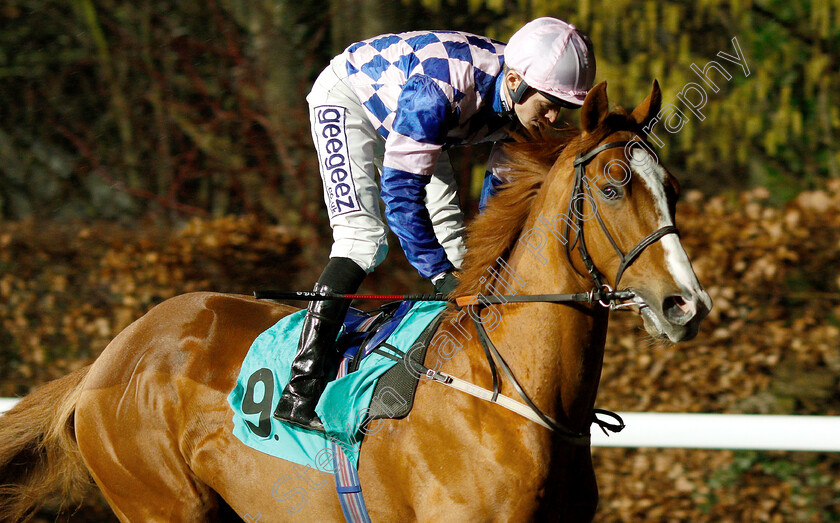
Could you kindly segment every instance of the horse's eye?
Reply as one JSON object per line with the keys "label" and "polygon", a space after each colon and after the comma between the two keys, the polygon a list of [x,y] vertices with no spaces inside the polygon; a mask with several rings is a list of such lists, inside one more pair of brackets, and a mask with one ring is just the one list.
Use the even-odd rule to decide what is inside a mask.
{"label": "horse's eye", "polygon": [[622,194],[621,190],[611,185],[607,185],[600,190],[604,198],[608,200],[616,200],[621,198]]}

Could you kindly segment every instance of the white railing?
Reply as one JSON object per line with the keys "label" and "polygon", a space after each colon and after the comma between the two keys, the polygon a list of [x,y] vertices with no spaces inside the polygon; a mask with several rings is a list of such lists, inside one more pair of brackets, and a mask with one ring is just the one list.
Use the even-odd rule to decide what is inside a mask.
{"label": "white railing", "polygon": [[674,448],[815,451],[840,452],[840,416],[810,416],[714,414],[648,413],[621,412],[627,428],[621,432],[607,437],[595,426],[592,430],[592,446]]}
{"label": "white railing", "polygon": [[0,414],[6,411],[11,409],[19,400],[18,398],[0,398]]}
{"label": "white railing", "polygon": [[[592,445],[601,447],[656,448],[686,448],[764,450],[813,451],[840,452],[840,416],[806,416],[715,414],[653,413],[620,412],[627,426],[622,432],[607,437],[596,427],[592,427]],[[0,413],[12,408],[19,399],[13,398],[0,398]]]}

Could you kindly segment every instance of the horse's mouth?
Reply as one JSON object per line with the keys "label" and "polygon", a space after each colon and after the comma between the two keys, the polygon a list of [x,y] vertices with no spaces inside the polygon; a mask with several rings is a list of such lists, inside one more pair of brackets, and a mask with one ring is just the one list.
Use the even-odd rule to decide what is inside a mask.
{"label": "horse's mouth", "polygon": [[708,311],[705,310],[699,313],[689,321],[681,324],[675,323],[668,320],[660,307],[650,305],[647,299],[636,293],[636,297],[632,304],[632,309],[642,317],[645,329],[650,336],[656,339],[661,339],[676,343],[692,339],[697,335],[701,321]]}
{"label": "horse's mouth", "polygon": [[653,311],[647,300],[639,291],[632,289],[626,289],[634,294],[633,298],[624,302],[619,304],[618,308],[624,308],[629,310],[642,317],[645,329],[649,335],[656,339],[669,339],[665,325],[663,325],[664,318]]}
{"label": "horse's mouth", "polygon": [[[656,339],[670,339],[662,320],[659,316],[655,314],[647,304],[640,305],[638,311],[643,320],[645,329],[649,335]],[[680,340],[670,340],[675,342]]]}

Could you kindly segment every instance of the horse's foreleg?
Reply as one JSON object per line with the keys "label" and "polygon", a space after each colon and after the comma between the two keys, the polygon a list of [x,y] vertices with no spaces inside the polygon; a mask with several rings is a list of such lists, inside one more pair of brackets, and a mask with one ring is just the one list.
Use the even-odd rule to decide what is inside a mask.
{"label": "horse's foreleg", "polygon": [[577,523],[585,523],[590,522],[594,519],[599,499],[598,490],[594,469],[592,464],[590,447],[578,447],[566,451],[563,456],[556,459],[545,498],[538,511],[535,520],[540,521],[553,521]]}

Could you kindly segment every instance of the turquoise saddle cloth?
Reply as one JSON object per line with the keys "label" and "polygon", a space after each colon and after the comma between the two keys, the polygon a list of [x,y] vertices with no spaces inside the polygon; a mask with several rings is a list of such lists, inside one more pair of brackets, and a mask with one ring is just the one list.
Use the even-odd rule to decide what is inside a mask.
{"label": "turquoise saddle cloth", "polygon": [[[290,377],[290,366],[296,352],[306,310],[301,310],[282,319],[255,339],[244,360],[235,386],[227,398],[233,411],[234,435],[247,446],[264,453],[326,472],[332,472],[333,468],[329,447],[332,439],[339,443],[354,466],[358,467],[358,456],[361,443],[360,431],[372,399],[375,386],[379,378],[398,362],[373,352],[361,360],[356,371],[329,382],[315,410],[325,426],[326,434],[300,429],[273,419],[272,414],[282,392]],[[408,309],[399,324],[384,341],[404,352],[408,350],[426,328],[445,308],[445,302],[419,302],[412,305],[402,304]]]}

